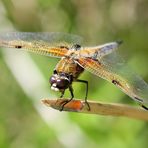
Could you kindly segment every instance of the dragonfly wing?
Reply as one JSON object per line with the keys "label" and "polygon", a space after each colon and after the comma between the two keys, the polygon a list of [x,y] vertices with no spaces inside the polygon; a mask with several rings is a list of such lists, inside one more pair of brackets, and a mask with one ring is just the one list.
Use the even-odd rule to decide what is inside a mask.
{"label": "dragonfly wing", "polygon": [[20,32],[12,32],[10,33],[1,33],[0,36],[0,47],[4,47],[21,49],[25,49],[25,50],[39,54],[45,55],[49,56],[60,57],[64,56],[67,52],[68,49],[74,44],[78,44],[81,42],[82,38],[78,36],[64,33],[38,33]]}
{"label": "dragonfly wing", "polygon": [[79,52],[80,57],[91,58],[96,59],[100,59],[105,56],[111,53],[112,53],[112,52],[117,50],[119,45],[123,42],[120,41],[114,41],[116,42],[112,42],[104,44],[98,46],[90,47],[86,47],[82,48]]}
{"label": "dragonfly wing", "polygon": [[117,54],[112,53],[108,55],[107,55],[100,59],[100,61],[97,59],[85,58],[81,58],[77,60],[80,65],[85,69],[94,74],[112,83],[121,89],[122,91],[128,95],[133,99],[143,104],[146,103],[147,105],[148,101],[148,84],[139,76],[129,68]]}

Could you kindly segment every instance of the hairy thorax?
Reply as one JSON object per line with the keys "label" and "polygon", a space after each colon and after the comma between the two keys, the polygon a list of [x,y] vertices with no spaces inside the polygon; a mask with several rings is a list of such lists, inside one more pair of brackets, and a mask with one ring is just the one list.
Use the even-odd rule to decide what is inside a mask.
{"label": "hairy thorax", "polygon": [[63,57],[65,58],[62,58],[59,62],[56,67],[56,71],[59,73],[65,73],[73,76],[73,78],[76,78],[85,70],[75,62],[74,61],[73,59],[67,57]]}

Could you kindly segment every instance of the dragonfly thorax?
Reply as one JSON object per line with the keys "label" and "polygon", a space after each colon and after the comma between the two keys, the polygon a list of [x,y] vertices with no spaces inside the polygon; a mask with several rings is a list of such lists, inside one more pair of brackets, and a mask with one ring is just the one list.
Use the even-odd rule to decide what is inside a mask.
{"label": "dragonfly thorax", "polygon": [[74,59],[78,58],[79,54],[79,51],[83,48],[78,44],[74,44],[68,51],[66,55],[66,57],[71,57],[69,58]]}

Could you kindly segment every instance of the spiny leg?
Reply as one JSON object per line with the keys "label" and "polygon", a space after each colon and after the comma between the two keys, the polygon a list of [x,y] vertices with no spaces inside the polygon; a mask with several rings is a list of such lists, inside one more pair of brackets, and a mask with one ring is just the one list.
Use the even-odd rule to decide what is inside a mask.
{"label": "spiny leg", "polygon": [[90,110],[90,106],[88,102],[87,103],[88,90],[88,81],[84,80],[77,79],[76,82],[79,82],[87,84],[86,85],[86,91],[85,100],[85,104],[87,104],[89,112]]}
{"label": "spiny leg", "polygon": [[[65,104],[62,104],[60,111],[63,111],[64,106],[69,102],[73,100],[74,97],[73,90],[72,86],[70,84],[69,89],[69,90],[71,94],[71,98],[68,100],[63,103]],[[64,95],[63,93],[61,96]]]}

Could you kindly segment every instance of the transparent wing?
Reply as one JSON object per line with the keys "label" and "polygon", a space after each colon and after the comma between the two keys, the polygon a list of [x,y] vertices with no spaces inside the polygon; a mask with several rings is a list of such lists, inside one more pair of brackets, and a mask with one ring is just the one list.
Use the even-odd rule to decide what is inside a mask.
{"label": "transparent wing", "polygon": [[82,38],[76,35],[74,35],[63,33],[38,33],[20,32],[12,32],[10,33],[1,33],[0,36],[0,47],[6,47],[11,48],[24,49],[31,52],[35,52],[35,53],[49,56],[60,57],[64,56],[67,52],[68,49],[74,44],[80,44],[80,43],[82,40]]}
{"label": "transparent wing", "polygon": [[80,65],[90,72],[112,83],[118,87],[125,93],[131,97],[133,99],[143,104],[145,103],[148,104],[148,84],[139,76],[129,68],[119,55],[114,52],[112,53],[107,55],[103,57],[99,60],[100,59],[82,58],[81,58],[77,60]]}
{"label": "transparent wing", "polygon": [[112,42],[104,44],[98,46],[88,47],[82,47],[78,52],[78,56],[80,57],[87,58],[98,59],[98,60],[107,55],[113,52],[114,51],[116,51],[118,47],[122,42],[123,41],[114,41],[116,42]]}

